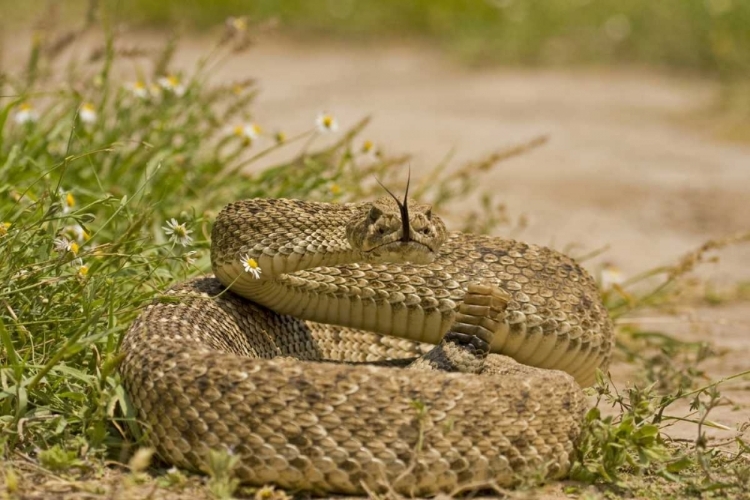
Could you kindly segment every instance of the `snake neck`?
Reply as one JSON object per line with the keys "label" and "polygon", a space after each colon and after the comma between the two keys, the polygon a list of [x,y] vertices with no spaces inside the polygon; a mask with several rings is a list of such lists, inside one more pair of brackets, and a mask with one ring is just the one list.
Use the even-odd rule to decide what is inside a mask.
{"label": "snake neck", "polygon": [[[242,201],[227,206],[217,217],[212,234],[212,267],[217,278],[234,292],[276,312],[323,323],[335,324],[435,343],[439,341],[452,318],[452,301],[441,301],[439,307],[411,300],[400,294],[398,300],[372,293],[366,276],[358,277],[356,286],[351,286],[343,274],[357,273],[356,267],[348,269],[331,269],[348,264],[358,264],[367,260],[361,251],[353,249],[346,236],[346,225],[354,217],[363,217],[363,204],[328,204],[278,199]],[[260,270],[260,275],[245,270],[245,263],[252,258]],[[425,313],[426,304],[434,306]]]}
{"label": "snake neck", "polygon": [[215,273],[224,268],[235,267],[244,271],[243,262],[253,259],[261,271],[259,281],[273,280],[285,274],[322,266],[334,266],[362,261],[362,253],[353,249],[346,238],[346,223],[362,211],[361,204],[332,204],[280,199],[257,199],[230,204],[224,208],[217,217],[212,233],[212,265]]}

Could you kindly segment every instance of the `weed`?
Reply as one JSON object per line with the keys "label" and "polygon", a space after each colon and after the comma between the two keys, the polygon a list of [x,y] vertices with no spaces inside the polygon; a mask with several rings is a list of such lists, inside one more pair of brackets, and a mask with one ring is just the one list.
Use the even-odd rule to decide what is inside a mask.
{"label": "weed", "polygon": [[207,471],[210,477],[207,486],[208,490],[218,499],[227,499],[232,498],[239,485],[239,480],[234,477],[234,469],[239,461],[239,457],[235,455],[229,450],[210,450],[207,463]]}
{"label": "weed", "polygon": [[[634,385],[620,392],[604,373],[598,372],[596,385],[587,391],[596,398],[596,405],[587,413],[577,449],[578,455],[571,472],[571,478],[588,483],[614,486],[618,494],[641,494],[663,496],[665,491],[676,497],[711,492],[718,495],[746,494],[748,490],[747,473],[750,462],[747,458],[747,446],[738,431],[733,438],[737,445],[736,452],[728,452],[721,442],[709,442],[705,433],[706,426],[728,431],[732,430],[708,418],[710,412],[723,401],[718,387],[726,382],[746,377],[750,372],[742,372],[718,381],[707,383],[707,376],[697,365],[717,353],[707,342],[685,342],[662,332],[637,328],[638,317],[628,320],[633,313],[648,310],[651,317],[671,307],[682,295],[683,283],[695,267],[710,259],[709,252],[750,240],[750,233],[741,233],[720,239],[710,240],[694,251],[687,254],[674,265],[654,269],[627,280],[618,280],[603,290],[606,303],[616,321],[623,323],[617,330],[618,349],[630,363],[640,366],[640,379],[644,385]],[[671,440],[666,433],[674,422],[695,423],[696,437],[693,441]],[[668,415],[669,408],[678,401],[690,401],[691,414],[684,417]]]}
{"label": "weed", "polygon": [[76,466],[84,465],[83,463],[78,457],[77,451],[73,450],[65,450],[58,444],[57,444],[45,450],[41,450],[38,454],[39,461],[42,466],[52,471],[64,471]]}

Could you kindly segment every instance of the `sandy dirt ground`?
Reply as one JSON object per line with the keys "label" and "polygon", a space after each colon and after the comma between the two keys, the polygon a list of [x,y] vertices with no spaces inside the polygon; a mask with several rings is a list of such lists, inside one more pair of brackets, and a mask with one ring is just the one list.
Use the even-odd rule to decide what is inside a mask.
{"label": "sandy dirt ground", "polygon": [[[608,246],[605,255],[586,263],[592,269],[604,260],[616,264],[626,276],[663,264],[670,264],[708,239],[750,229],[750,145],[725,142],[695,124],[694,117],[709,106],[718,89],[712,82],[635,71],[495,69],[469,70],[424,47],[305,45],[272,39],[237,57],[214,73],[214,81],[257,77],[262,92],[256,105],[257,121],[270,131],[280,126],[292,133],[308,129],[319,110],[333,112],[343,128],[370,114],[374,119],[364,135],[391,153],[413,153],[412,171],[417,177],[452,152],[454,165],[542,135],[550,136],[547,145],[506,162],[488,176],[483,185],[501,195],[511,214],[528,216],[530,223],[517,238],[562,249],[574,244],[577,254]],[[712,379],[750,369],[750,303],[737,302],[721,306],[678,309],[673,316],[640,319],[645,328],[659,328],[686,340],[709,340],[722,354],[709,360],[704,367]],[[702,269],[701,276],[719,283],[750,281],[750,243],[720,252],[721,260]],[[726,388],[727,403],[715,410],[714,419],[732,428],[750,420],[750,382],[747,378]],[[190,69],[209,44],[205,39],[185,40],[176,58],[177,64]],[[614,381],[622,388],[635,376],[632,366],[619,361],[611,368]],[[682,426],[674,431],[676,437],[695,438],[695,426]],[[732,431],[725,431],[717,437],[731,437]]]}

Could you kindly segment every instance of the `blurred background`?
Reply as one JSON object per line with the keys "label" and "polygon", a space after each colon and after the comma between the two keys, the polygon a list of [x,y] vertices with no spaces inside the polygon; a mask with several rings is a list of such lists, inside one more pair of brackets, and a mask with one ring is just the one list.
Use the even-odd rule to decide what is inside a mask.
{"label": "blurred background", "polygon": [[[418,0],[407,2],[392,0],[327,0],[316,2],[293,0],[278,2],[267,0],[165,0],[158,2],[146,0],[103,0],[115,21],[160,29],[178,25],[197,30],[209,30],[231,16],[247,15],[255,22],[273,21],[285,35],[304,41],[328,39],[365,44],[399,41],[423,42],[445,51],[464,63],[475,65],[512,64],[555,66],[586,63],[598,63],[647,65],[713,75],[729,80],[745,75],[750,66],[750,5],[742,0],[633,0],[625,3],[614,0]],[[1,0],[4,24],[38,20],[39,9],[51,4],[61,11],[63,19],[76,19],[97,3],[86,0],[59,2],[32,1],[23,3]]]}

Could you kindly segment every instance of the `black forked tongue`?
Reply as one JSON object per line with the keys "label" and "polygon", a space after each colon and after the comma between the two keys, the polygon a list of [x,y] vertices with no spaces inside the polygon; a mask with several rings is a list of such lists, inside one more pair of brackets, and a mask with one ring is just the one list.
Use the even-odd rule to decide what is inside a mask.
{"label": "black forked tongue", "polygon": [[377,179],[377,181],[395,201],[399,207],[402,221],[402,233],[401,242],[410,242],[410,232],[408,206],[408,194],[410,182],[410,170],[409,170],[406,189],[403,202],[402,202],[384,185]]}

